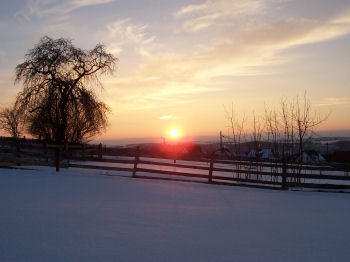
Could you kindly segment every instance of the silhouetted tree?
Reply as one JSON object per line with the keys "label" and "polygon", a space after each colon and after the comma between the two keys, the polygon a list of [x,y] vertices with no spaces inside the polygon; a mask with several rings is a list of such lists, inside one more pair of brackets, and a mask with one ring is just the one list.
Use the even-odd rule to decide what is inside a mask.
{"label": "silhouetted tree", "polygon": [[241,143],[244,142],[246,134],[245,126],[246,120],[246,116],[245,114],[241,117],[236,113],[234,109],[234,105],[232,103],[230,110],[230,111],[225,107],[224,106],[226,118],[228,120],[229,124],[230,134],[225,138],[228,139],[229,143],[233,143],[235,153],[240,154],[241,148]]}
{"label": "silhouetted tree", "polygon": [[306,92],[301,100],[298,95],[294,102],[295,104],[293,114],[294,123],[298,139],[299,149],[299,158],[302,162],[302,155],[304,150],[305,140],[311,138],[315,127],[319,125],[326,120],[329,116],[329,114],[324,116],[320,115],[317,111],[312,110],[310,100],[306,96]]}
{"label": "silhouetted tree", "polygon": [[20,137],[23,131],[24,120],[23,113],[15,106],[11,107],[7,107],[0,110],[0,129],[4,130],[5,132],[14,138],[16,138]]}
{"label": "silhouetted tree", "polygon": [[265,126],[266,130],[267,140],[268,143],[272,143],[273,150],[275,153],[279,152],[279,146],[282,132],[281,129],[281,123],[279,117],[278,111],[274,110],[276,109],[270,109],[265,103]]}
{"label": "silhouetted tree", "polygon": [[103,45],[99,44],[91,50],[83,50],[72,45],[72,41],[64,38],[52,39],[44,36],[37,45],[26,54],[25,61],[16,67],[16,83],[23,82],[24,90],[17,95],[16,105],[26,113],[28,119],[27,130],[33,135],[56,143],[73,142],[79,142],[104,130],[108,122],[107,120],[108,106],[97,98],[93,91],[94,86],[101,86],[99,79],[101,75],[113,73],[118,59],[106,51]]}

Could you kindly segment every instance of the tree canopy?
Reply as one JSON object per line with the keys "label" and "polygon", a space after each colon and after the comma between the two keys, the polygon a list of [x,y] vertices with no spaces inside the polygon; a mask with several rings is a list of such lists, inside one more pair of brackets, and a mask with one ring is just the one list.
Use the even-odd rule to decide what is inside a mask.
{"label": "tree canopy", "polygon": [[99,100],[94,91],[95,86],[101,86],[100,77],[105,74],[111,74],[114,70],[118,61],[115,56],[107,52],[104,46],[100,44],[96,45],[92,50],[85,50],[75,47],[71,40],[63,38],[55,39],[46,36],[42,38],[38,44],[26,54],[25,61],[16,67],[16,83],[22,82],[24,89],[17,95],[16,105],[24,112],[27,122],[27,131],[33,135],[56,143],[73,142],[80,142],[103,131],[108,124],[107,115],[109,108],[105,103]]}

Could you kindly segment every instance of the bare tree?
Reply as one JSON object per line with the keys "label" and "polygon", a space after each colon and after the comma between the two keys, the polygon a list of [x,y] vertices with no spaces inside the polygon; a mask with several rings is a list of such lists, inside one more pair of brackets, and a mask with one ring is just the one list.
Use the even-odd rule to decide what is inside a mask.
{"label": "bare tree", "polygon": [[14,138],[19,138],[21,135],[23,131],[24,120],[23,113],[15,106],[11,107],[7,107],[0,110],[0,129],[4,130],[5,132]]}
{"label": "bare tree", "polygon": [[17,95],[16,105],[24,111],[28,117],[28,130],[32,135],[44,138],[55,143],[72,142],[79,142],[102,131],[107,126],[107,114],[109,110],[108,106],[97,98],[93,90],[96,86],[101,86],[99,77],[113,72],[118,59],[106,51],[103,45],[99,44],[91,50],[83,50],[75,47],[70,40],[62,38],[56,40],[44,36],[37,45],[26,54],[25,61],[16,67],[16,83],[23,82],[24,90]]}
{"label": "bare tree", "polygon": [[281,131],[282,133],[282,157],[285,161],[286,160],[290,159],[294,154],[295,138],[295,132],[294,117],[295,103],[294,103],[286,98],[282,98],[280,104],[280,108],[281,112],[280,113],[282,129]]}
{"label": "bare tree", "polygon": [[276,150],[281,151],[280,154],[282,157],[288,159],[297,152],[294,149],[296,144],[298,156],[301,159],[306,140],[312,137],[314,129],[328,118],[329,115],[322,116],[311,108],[311,104],[305,93],[301,100],[298,95],[295,99],[282,98],[280,104],[279,110],[271,110],[265,104],[265,117],[268,139],[272,141]]}
{"label": "bare tree", "polygon": [[260,149],[260,144],[262,140],[262,126],[260,117],[256,115],[255,111],[253,111],[253,129],[251,135],[254,144],[254,148],[257,152],[258,149]]}
{"label": "bare tree", "polygon": [[294,127],[296,130],[298,138],[298,142],[299,158],[302,163],[302,155],[304,150],[305,140],[311,138],[313,134],[315,127],[319,125],[326,120],[329,116],[329,114],[324,116],[320,115],[317,111],[312,110],[310,101],[307,97],[305,92],[304,95],[301,99],[297,96],[294,102],[294,109],[292,114],[294,125]]}
{"label": "bare tree", "polygon": [[230,141],[228,142],[233,143],[234,148],[234,152],[240,154],[241,148],[241,143],[244,141],[246,133],[245,130],[245,126],[246,118],[245,114],[241,117],[239,117],[237,113],[234,111],[234,107],[232,103],[230,110],[230,111],[225,107],[224,107],[227,120],[228,120],[229,124],[230,133],[228,137],[225,137]]}
{"label": "bare tree", "polygon": [[274,152],[277,153],[279,152],[280,134],[280,129],[281,127],[279,119],[278,112],[275,110],[269,109],[265,104],[265,122],[267,137],[267,142],[272,143]]}

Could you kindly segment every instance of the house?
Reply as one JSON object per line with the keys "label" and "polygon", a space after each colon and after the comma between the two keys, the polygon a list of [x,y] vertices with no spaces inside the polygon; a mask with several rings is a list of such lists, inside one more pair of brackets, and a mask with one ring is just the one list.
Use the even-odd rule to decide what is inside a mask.
{"label": "house", "polygon": [[275,160],[278,158],[276,158],[274,153],[272,149],[261,149],[259,153],[261,159],[271,160]]}
{"label": "house", "polygon": [[248,158],[257,158],[267,160],[275,160],[277,159],[272,149],[265,149],[257,150],[253,149],[247,154]]}
{"label": "house", "polygon": [[258,155],[258,150],[252,149],[251,149],[247,155],[248,158],[257,158],[259,154]]}
{"label": "house", "polygon": [[[305,150],[302,155],[302,162],[305,163],[313,163],[326,162],[326,159],[320,154],[317,151],[313,150]],[[299,161],[299,158],[298,159]]]}

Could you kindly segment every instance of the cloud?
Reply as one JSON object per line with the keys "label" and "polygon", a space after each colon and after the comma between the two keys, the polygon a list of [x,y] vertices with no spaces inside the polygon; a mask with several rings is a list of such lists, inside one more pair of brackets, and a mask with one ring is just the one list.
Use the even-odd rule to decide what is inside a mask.
{"label": "cloud", "polygon": [[[118,79],[114,84],[119,88],[126,90],[128,94],[122,95],[124,101],[136,101],[134,109],[153,108],[170,104],[191,103],[199,94],[221,90],[225,88],[213,78],[231,76],[271,74],[268,66],[281,64],[287,58],[281,58],[281,52],[296,46],[332,40],[350,34],[350,23],[346,15],[339,15],[332,18],[321,20],[302,18],[274,18],[251,21],[238,26],[234,26],[228,22],[223,26],[224,30],[214,38],[210,40],[199,33],[193,33],[196,37],[187,46],[187,50],[179,50],[171,43],[163,43],[163,47],[158,50],[154,48],[154,42],[146,43],[148,38],[148,26],[143,24],[132,24],[130,19],[117,21],[107,26],[110,37],[120,39],[115,42],[124,47],[128,46],[132,43],[144,59],[132,71],[129,76]],[[204,6],[192,6],[179,11],[178,16],[203,12]],[[168,44],[168,49],[164,48]]]}
{"label": "cloud", "polygon": [[[274,16],[272,10],[281,8],[282,0],[264,0],[260,1],[250,0],[246,1],[240,0],[233,1],[229,0],[223,0],[213,1],[209,0],[201,4],[185,6],[174,14],[175,20],[179,20],[184,30],[198,36],[197,41],[207,44],[200,46],[195,54],[190,57],[198,62],[196,67],[200,69],[195,76],[210,77],[229,75],[244,75],[265,73],[263,67],[279,63],[282,61],[280,54],[285,50],[296,46],[333,40],[350,34],[350,12],[342,12],[336,17],[325,19],[295,18],[289,15],[288,17]],[[201,66],[204,64],[213,66]],[[205,34],[200,32],[205,30]]]}
{"label": "cloud", "polygon": [[171,115],[166,115],[159,117],[159,119],[164,120],[168,120],[173,118],[173,116]]}
{"label": "cloud", "polygon": [[249,75],[264,74],[264,67],[277,64],[281,62],[279,55],[282,51],[295,46],[309,44],[331,40],[350,34],[350,23],[337,23],[332,20],[326,21],[322,21],[306,19],[292,19],[283,20],[261,23],[259,22],[247,24],[238,29],[228,29],[225,33],[210,42],[205,46],[199,48],[195,44],[196,52],[192,49],[182,53],[153,56],[152,60],[142,69],[142,74],[148,77],[157,74],[171,81],[174,79],[185,81],[192,81],[196,79],[202,80],[220,76]]}
{"label": "cloud", "polygon": [[194,5],[190,5],[182,8],[178,11],[175,14],[176,17],[180,17],[184,15],[189,14],[200,11],[204,10],[208,8],[208,2],[207,2],[203,4]]}
{"label": "cloud", "polygon": [[319,106],[331,106],[346,105],[350,104],[350,98],[327,98],[324,102],[316,104],[314,105]]}
{"label": "cloud", "polygon": [[340,15],[331,21],[336,24],[340,24],[344,23],[346,24],[350,23],[350,9],[343,9],[341,13],[339,14]]}
{"label": "cloud", "polygon": [[[280,48],[287,48],[299,45],[321,42],[338,38],[346,35],[350,33],[350,23],[339,23],[331,21],[324,21],[304,19],[289,19],[282,21],[278,21],[267,24],[262,24],[261,26],[257,26],[252,30],[248,32],[250,36],[254,36],[255,39],[262,44],[268,46],[272,46]],[[254,39],[247,37],[248,41]]]}
{"label": "cloud", "polygon": [[147,37],[146,33],[146,29],[149,27],[145,24],[133,24],[132,25],[130,17],[126,19],[118,20],[112,23],[106,25],[106,26],[108,33],[108,37],[112,39],[117,39],[124,44],[132,42],[133,43],[137,43],[148,44],[152,42],[155,38],[155,36]]}
{"label": "cloud", "polygon": [[27,6],[16,13],[15,17],[22,19],[29,20],[33,17],[38,18],[48,17],[53,15],[55,16],[60,15],[58,16],[66,15],[80,8],[90,6],[105,4],[115,1],[116,0],[62,0],[64,1],[58,0],[29,0]]}
{"label": "cloud", "polygon": [[106,25],[106,33],[105,40],[108,42],[109,50],[114,53],[118,55],[122,52],[124,48],[132,48],[137,53],[142,56],[151,56],[147,48],[153,43],[157,36],[151,36],[147,33],[148,25],[139,23],[133,23],[131,18],[127,18],[115,21]]}
{"label": "cloud", "polygon": [[219,25],[225,24],[229,20],[233,21],[238,19],[242,17],[253,16],[261,16],[261,14],[265,12],[268,4],[272,2],[281,2],[281,0],[234,0],[236,1],[228,0],[209,0],[201,4],[195,5],[190,5],[183,7],[174,14],[175,17],[179,19],[184,19],[183,28],[185,31],[194,32],[203,30],[209,28],[213,26],[217,27]]}
{"label": "cloud", "polygon": [[[212,47],[203,55],[203,60],[219,65],[216,69],[217,72],[221,65],[230,65],[230,69],[235,69],[241,72],[245,68],[264,65],[268,65],[272,63],[279,62],[278,56],[280,52],[289,48],[301,45],[310,44],[332,40],[350,34],[350,23],[346,23],[342,24],[331,21],[322,21],[303,19],[286,19],[288,20],[275,21],[256,24],[250,24],[238,30],[236,29],[229,34],[216,41]],[[221,72],[230,71],[220,69]]]}
{"label": "cloud", "polygon": [[43,27],[41,31],[45,34],[49,34],[53,33],[54,34],[58,32],[66,32],[71,26],[69,22],[59,22],[57,23],[48,23],[45,25]]}
{"label": "cloud", "polygon": [[[283,63],[290,59],[286,50],[297,46],[333,40],[350,34],[350,12],[342,12],[332,17],[322,18],[294,17],[290,14],[283,16],[274,16],[269,7],[274,4],[274,8],[280,8],[281,0],[244,1],[240,0],[233,1],[223,0],[212,1],[208,0],[197,5],[188,5],[174,12],[173,20],[166,27],[168,31],[178,32],[173,37],[161,35],[150,35],[149,30],[155,33],[155,28],[131,18],[122,19],[107,24],[105,32],[109,47],[119,54],[123,51],[133,50],[139,57],[128,72],[107,85],[114,86],[119,90],[117,99],[125,104],[133,104],[133,109],[153,108],[175,104],[191,103],[201,94],[222,90],[228,87],[227,81],[220,81],[218,77],[271,74],[271,67]],[[125,59],[130,59],[130,52],[125,52]],[[181,40],[185,48],[179,48],[178,44]],[[176,30],[185,27],[186,32]],[[179,42],[174,41],[175,37]]]}
{"label": "cloud", "polygon": [[350,10],[343,11],[336,17],[327,20],[322,18],[316,19],[286,17],[274,16],[273,10],[281,8],[285,0],[219,0],[215,1],[209,0],[201,4],[186,6],[175,12],[174,17],[182,23],[182,28],[186,31],[194,33],[205,30],[207,37],[211,37],[218,48],[229,49],[234,52],[227,52],[227,54],[233,53],[237,50],[242,51],[242,49],[249,50],[249,47],[265,49],[265,53],[287,48],[299,45],[320,42],[334,39],[349,34],[350,30]]}
{"label": "cloud", "polygon": [[114,97],[110,97],[111,100],[118,100],[119,106],[126,105],[128,110],[139,110],[155,108],[172,105],[179,105],[191,103],[198,95],[207,92],[217,91],[217,89],[209,86],[201,85],[193,81],[187,81],[181,82],[174,79],[171,81],[164,76],[156,74],[160,77],[156,77],[152,74],[153,77],[146,78],[141,74],[139,73],[132,76],[115,78],[105,82],[106,87],[112,93]]}

